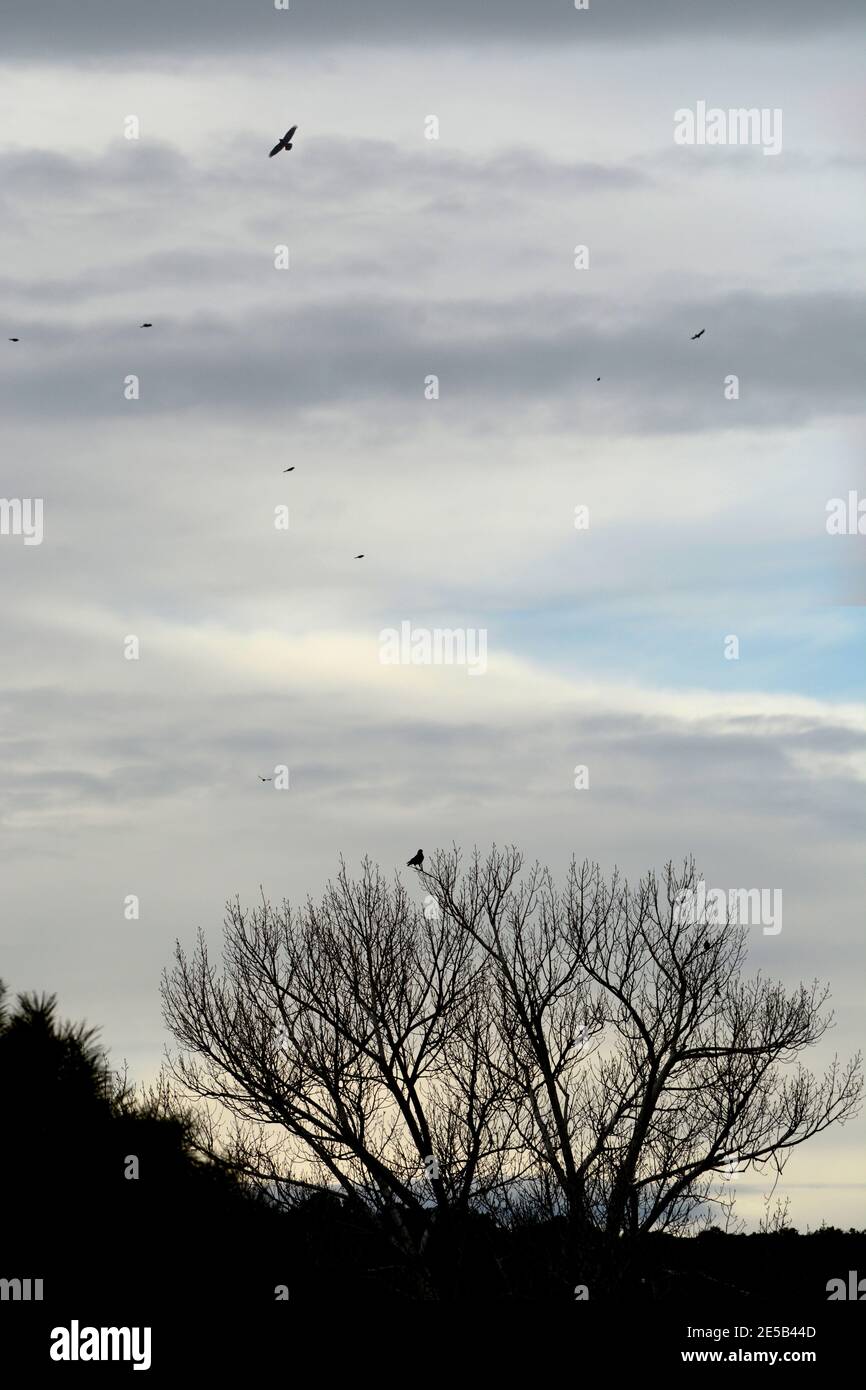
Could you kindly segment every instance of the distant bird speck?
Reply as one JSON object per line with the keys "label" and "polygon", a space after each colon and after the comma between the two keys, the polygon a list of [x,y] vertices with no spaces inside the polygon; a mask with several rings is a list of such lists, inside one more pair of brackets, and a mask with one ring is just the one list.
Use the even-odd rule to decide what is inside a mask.
{"label": "distant bird speck", "polygon": [[153,326],[152,322],[145,322],[140,325],[141,328],[150,328]]}
{"label": "distant bird speck", "polygon": [[295,465],[290,467],[283,470],[282,469],[283,473],[288,473],[295,470]]}
{"label": "distant bird speck", "polygon": [[7,341],[14,342],[18,342],[21,340],[17,337],[10,337]]}
{"label": "distant bird speck", "polygon": [[264,777],[259,774],[259,780],[264,783],[273,781],[273,777]]}
{"label": "distant bird speck", "polygon": [[599,382],[601,381],[601,377],[597,377],[596,379],[598,383]]}
{"label": "distant bird speck", "polygon": [[423,850],[419,849],[416,853],[407,863],[407,867],[412,867],[421,868],[423,863],[424,855]]}
{"label": "distant bird speck", "polygon": [[356,555],[355,554],[354,558],[357,559],[365,558],[364,552],[360,554]]}
{"label": "distant bird speck", "polygon": [[691,340],[696,340],[703,336],[706,330],[702,329],[692,336]]}
{"label": "distant bird speck", "polygon": [[291,141],[298,127],[294,125],[275,146],[269,153],[269,157],[272,157],[284,150],[288,151],[293,148]]}

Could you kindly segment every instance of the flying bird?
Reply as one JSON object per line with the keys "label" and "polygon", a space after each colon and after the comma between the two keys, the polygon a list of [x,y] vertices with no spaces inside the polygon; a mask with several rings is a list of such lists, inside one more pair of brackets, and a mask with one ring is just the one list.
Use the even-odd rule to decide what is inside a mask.
{"label": "flying bird", "polygon": [[599,382],[601,381],[601,377],[597,377],[596,379],[598,383]]}
{"label": "flying bird", "polygon": [[11,337],[7,340],[11,342],[16,342],[20,341],[18,337]]}
{"label": "flying bird", "polygon": [[145,322],[140,325],[141,328],[150,328],[153,326],[152,322]]}
{"label": "flying bird", "polygon": [[259,780],[264,783],[273,781],[273,777],[264,777],[259,774]]}
{"label": "flying bird", "polygon": [[357,559],[365,558],[364,552],[360,554],[356,555],[355,554],[354,558]]}
{"label": "flying bird", "polygon": [[269,153],[269,157],[273,157],[283,150],[290,151],[293,147],[291,141],[298,127],[294,125],[275,146]]}
{"label": "flying bird", "polygon": [[420,869],[423,863],[424,855],[423,850],[419,849],[416,853],[407,863],[407,867],[415,867]]}
{"label": "flying bird", "polygon": [[283,470],[282,469],[283,473],[287,473],[295,470],[295,466],[290,467]]}
{"label": "flying bird", "polygon": [[697,333],[691,336],[691,340],[696,340],[703,336],[706,330],[702,329]]}

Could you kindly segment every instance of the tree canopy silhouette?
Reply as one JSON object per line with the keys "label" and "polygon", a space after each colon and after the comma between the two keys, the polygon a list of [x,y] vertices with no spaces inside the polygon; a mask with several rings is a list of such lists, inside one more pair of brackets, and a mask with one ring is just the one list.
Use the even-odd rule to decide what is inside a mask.
{"label": "tree canopy silhouette", "polygon": [[422,872],[425,905],[413,901],[399,878],[391,885],[368,860],[356,882],[344,866],[319,903],[227,907],[222,970],[215,967],[202,934],[190,956],[179,946],[163,982],[164,1013],[181,1050],[171,1063],[174,1077],[193,1095],[220,1103],[235,1119],[229,1152],[236,1168],[290,1205],[312,1189],[335,1192],[396,1224],[406,1241],[424,1242],[437,1222],[475,1212],[515,1226],[528,1215],[564,1221],[575,1260],[623,1236],[688,1230],[716,1199],[731,1166],[781,1169],[793,1148],[856,1110],[861,1087],[859,1056],[816,1077],[799,1059],[828,1029],[827,990],[816,983],[791,990],[760,976],[743,978],[747,929],[729,921],[684,921],[677,905],[697,886],[694,864],[646,875],[634,886],[616,872],[607,880],[597,865],[573,863],[561,889],[539,865],[525,870],[519,851],[494,849],[463,864],[459,850],[437,853]]}

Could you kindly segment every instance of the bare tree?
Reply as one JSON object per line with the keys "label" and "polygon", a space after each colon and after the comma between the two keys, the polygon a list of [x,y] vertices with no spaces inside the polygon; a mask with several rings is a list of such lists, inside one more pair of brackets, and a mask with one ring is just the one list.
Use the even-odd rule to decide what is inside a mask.
{"label": "bare tree", "polygon": [[429,1228],[430,1216],[486,1212],[516,1224],[527,1216],[565,1220],[571,1265],[649,1230],[685,1230],[732,1190],[718,1180],[754,1165],[781,1170],[792,1148],[855,1111],[861,1087],[859,1056],[816,1079],[797,1059],[827,1031],[833,1017],[822,1013],[828,992],[816,984],[791,991],[762,978],[743,980],[746,929],[730,922],[690,921],[679,907],[696,885],[694,866],[647,875],[633,888],[617,873],[606,881],[597,865],[573,863],[562,891],[537,864],[526,872],[517,849],[494,850],[484,859],[476,852],[464,870],[459,850],[437,853],[420,877],[428,896],[425,909],[412,902],[400,879],[391,887],[368,861],[357,883],[342,869],[320,903],[275,909],[266,901],[250,912],[228,905],[222,972],[213,967],[202,936],[190,958],[180,948],[162,986],[166,1021],[183,1050],[172,1062],[173,1076],[193,1095],[218,1103],[236,1118],[227,1159],[284,1202],[318,1187],[394,1222],[403,1249],[414,1249],[406,1218],[424,1216],[414,1231]]}
{"label": "bare tree", "polygon": [[[351,882],[344,867],[319,904],[308,902],[301,912],[264,902],[250,913],[231,903],[226,917],[222,974],[213,967],[202,935],[190,959],[177,945],[174,970],[163,978],[164,1017],[185,1052],[171,1062],[172,1076],[196,1097],[218,1102],[236,1118],[228,1150],[231,1164],[288,1204],[313,1189],[325,1189],[388,1216],[403,1250],[414,1247],[405,1214],[463,1212],[495,1204],[515,1164],[510,1098],[496,1062],[499,1029],[491,1011],[490,966],[455,919],[413,904],[401,883],[390,887],[368,861],[359,882]],[[430,1220],[415,1226],[415,1246]]]}
{"label": "bare tree", "polygon": [[[557,892],[548,872],[535,866],[521,878],[522,858],[514,848],[474,857],[463,874],[459,852],[438,853],[423,878],[446,916],[459,923],[491,963],[499,1002],[501,1050],[512,1086],[521,1094],[517,1120],[526,1152],[532,1155],[539,1179],[554,1176],[553,1203],[580,1232],[603,1232],[608,1238],[656,1229],[683,1230],[713,1195],[717,1175],[770,1164],[780,1171],[793,1148],[856,1110],[861,1088],[859,1055],[843,1067],[836,1058],[819,1080],[798,1064],[798,1055],[819,1041],[833,1020],[821,1013],[829,992],[815,984],[788,992],[777,982],[741,979],[747,929],[729,921],[693,920],[681,908],[697,888],[694,864],[646,876],[633,888],[616,873],[606,883],[597,865],[572,863],[564,891]],[[590,1049],[585,1043],[602,1029],[603,1037]]]}

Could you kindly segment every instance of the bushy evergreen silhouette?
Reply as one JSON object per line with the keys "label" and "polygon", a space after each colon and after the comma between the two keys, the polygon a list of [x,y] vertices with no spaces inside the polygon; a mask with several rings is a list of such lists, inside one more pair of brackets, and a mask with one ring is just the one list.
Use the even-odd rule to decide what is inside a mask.
{"label": "bushy evergreen silhouette", "polygon": [[0,1149],[0,1177],[4,1208],[1,1277],[43,1278],[46,1298],[68,1307],[71,1294],[82,1291],[104,1297],[188,1296],[191,1279],[213,1286],[233,1280],[226,1260],[244,1254],[244,1280],[266,1285],[272,1271],[287,1283],[280,1216],[228,1171],[196,1155],[196,1122],[192,1113],[161,1091],[140,1097],[111,1070],[95,1029],[60,1021],[55,997],[21,994],[11,1008],[0,985],[0,1111],[5,1139]]}

